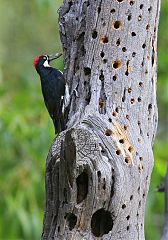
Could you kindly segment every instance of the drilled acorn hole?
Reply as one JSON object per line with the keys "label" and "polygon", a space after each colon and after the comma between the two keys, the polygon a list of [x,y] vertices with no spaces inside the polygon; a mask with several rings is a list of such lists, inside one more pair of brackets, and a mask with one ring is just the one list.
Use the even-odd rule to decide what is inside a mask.
{"label": "drilled acorn hole", "polygon": [[116,45],[119,46],[120,44],[120,38],[116,41]]}
{"label": "drilled acorn hole", "polygon": [[121,68],[122,64],[120,60],[115,60],[112,64],[112,65],[114,69],[118,69]]}
{"label": "drilled acorn hole", "polygon": [[131,33],[132,37],[136,36],[136,34],[137,33],[133,32]]}
{"label": "drilled acorn hole", "polygon": [[114,8],[112,9],[111,9],[110,13],[114,14],[116,11]]}
{"label": "drilled acorn hole", "polygon": [[126,205],[124,203],[122,206],[122,209],[125,209],[126,207]]}
{"label": "drilled acorn hole", "polygon": [[132,15],[130,13],[127,18],[129,22],[132,18]]}
{"label": "drilled acorn hole", "polygon": [[95,39],[97,38],[98,34],[96,30],[95,29],[92,33],[92,38]]}
{"label": "drilled acorn hole", "polygon": [[136,52],[133,52],[132,55],[132,57],[135,57],[136,56]]}
{"label": "drilled acorn hole", "polygon": [[125,160],[126,165],[127,164],[131,164],[131,158],[130,157],[126,157]]}
{"label": "drilled acorn hole", "polygon": [[105,134],[107,136],[111,136],[113,132],[112,131],[111,129],[106,129]]}
{"label": "drilled acorn hole", "polygon": [[103,51],[100,53],[101,58],[104,58],[105,54]]}
{"label": "drilled acorn hole", "polygon": [[133,151],[133,147],[131,146],[129,146],[128,150],[131,154]]}
{"label": "drilled acorn hole", "polygon": [[120,139],[119,142],[122,144],[124,144],[124,139]]}
{"label": "drilled acorn hole", "polygon": [[121,154],[121,150],[118,149],[116,152],[117,155],[120,155]]}
{"label": "drilled acorn hole", "polygon": [[123,26],[121,21],[118,20],[114,22],[113,21],[112,28],[116,30],[120,30],[122,27]]}
{"label": "drilled acorn hole", "polygon": [[104,44],[108,43],[108,37],[104,35],[101,35],[100,39],[100,43]]}
{"label": "drilled acorn hole", "polygon": [[130,1],[130,4],[131,6],[134,5],[135,1]]}
{"label": "drilled acorn hole", "polygon": [[140,6],[140,9],[142,9],[144,5],[142,3]]}
{"label": "drilled acorn hole", "polygon": [[84,67],[84,73],[86,76],[91,74],[91,69],[88,67]]}
{"label": "drilled acorn hole", "polygon": [[128,129],[128,125],[124,125],[124,130],[127,131]]}

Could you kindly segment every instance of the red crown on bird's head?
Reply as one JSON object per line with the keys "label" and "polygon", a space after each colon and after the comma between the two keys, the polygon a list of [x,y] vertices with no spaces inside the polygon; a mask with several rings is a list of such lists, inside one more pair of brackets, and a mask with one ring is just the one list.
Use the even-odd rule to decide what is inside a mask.
{"label": "red crown on bird's head", "polygon": [[37,66],[37,62],[38,64],[39,58],[43,55],[39,55],[41,56],[38,56],[34,59],[33,64],[36,69]]}

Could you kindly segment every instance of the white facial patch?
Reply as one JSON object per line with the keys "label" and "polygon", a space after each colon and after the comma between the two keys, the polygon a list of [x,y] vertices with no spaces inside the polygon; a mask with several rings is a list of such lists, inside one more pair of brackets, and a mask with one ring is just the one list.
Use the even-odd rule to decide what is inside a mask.
{"label": "white facial patch", "polygon": [[49,62],[48,64],[48,60],[47,58],[43,64],[44,67],[50,67]]}

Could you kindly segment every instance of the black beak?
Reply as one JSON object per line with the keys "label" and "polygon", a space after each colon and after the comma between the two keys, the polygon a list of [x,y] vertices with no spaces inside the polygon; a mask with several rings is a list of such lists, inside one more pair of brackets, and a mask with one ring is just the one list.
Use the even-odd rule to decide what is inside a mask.
{"label": "black beak", "polygon": [[60,57],[61,55],[62,57],[62,53],[55,53],[57,54],[53,54],[48,56],[48,60],[51,61]]}

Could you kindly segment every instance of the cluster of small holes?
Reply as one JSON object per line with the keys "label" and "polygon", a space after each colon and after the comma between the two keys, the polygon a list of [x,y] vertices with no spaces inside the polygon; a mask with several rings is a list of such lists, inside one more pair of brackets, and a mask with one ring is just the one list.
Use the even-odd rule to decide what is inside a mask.
{"label": "cluster of small holes", "polygon": [[[112,28],[116,30],[120,30],[123,26],[122,22],[119,20],[112,22]],[[122,62],[119,60],[117,60],[112,62],[112,67],[117,70],[118,69],[122,67]],[[109,42],[108,37],[105,35],[101,35],[100,38],[100,43],[105,44]],[[141,97],[136,98],[138,99],[131,98],[130,101],[131,104],[134,104],[136,101],[140,103],[141,101]],[[100,54],[103,63],[105,64],[107,63],[107,59],[104,59],[105,53],[102,51]],[[96,30],[95,29],[92,33],[92,37],[93,39],[97,38],[98,34]],[[129,22],[132,18],[132,16],[130,12],[128,10],[127,17],[127,18]],[[121,41],[119,37],[116,42],[116,45],[119,46],[121,45]],[[140,14],[137,16],[137,20],[140,21],[142,20],[142,14]],[[124,54],[127,50],[127,49],[124,45],[121,49]],[[111,15],[112,14],[116,13],[116,11],[113,7],[110,11]],[[131,0],[133,1],[129,1],[130,6],[133,6],[135,2],[135,0]],[[107,134],[107,136],[110,136],[111,134],[112,133],[107,129],[105,134]],[[132,37],[136,37],[136,32],[132,31],[131,34]],[[113,111],[112,114],[115,118],[117,115],[117,111]],[[127,65],[127,70],[125,73],[126,76],[130,75],[129,74],[129,70]],[[104,80],[104,75],[101,74],[99,77],[100,80]],[[112,77],[113,81],[116,81],[117,80],[117,76],[115,75]],[[144,8],[144,4],[140,4],[139,7],[142,10]],[[149,30],[150,26],[148,23],[146,26],[146,30]],[[133,59],[136,55],[136,52],[132,52],[132,55]],[[146,48],[146,44],[145,42],[142,46],[143,50],[144,49]],[[128,88],[128,92],[129,94],[133,91],[132,90],[131,88]],[[124,125],[124,130],[126,130],[128,129],[128,125]],[[143,83],[141,82],[139,82],[139,86],[142,87],[143,87]],[[115,0],[120,3],[123,2],[125,1],[123,0]],[[101,9],[102,8],[98,7],[98,13],[100,13]],[[149,9],[148,7],[148,11],[151,12],[152,8],[151,6]],[[146,68],[145,74],[149,73],[148,72],[148,70]],[[116,153],[119,155],[120,154],[117,149]],[[126,158],[125,162],[127,162],[130,160]],[[129,121],[129,117],[127,114],[126,117]],[[140,143],[141,141],[138,137],[138,142]],[[110,123],[113,120],[109,120]],[[100,19],[103,21],[104,21],[104,19]],[[125,100],[124,98],[123,103]],[[90,74],[89,72],[88,76]]]}

